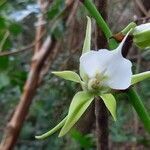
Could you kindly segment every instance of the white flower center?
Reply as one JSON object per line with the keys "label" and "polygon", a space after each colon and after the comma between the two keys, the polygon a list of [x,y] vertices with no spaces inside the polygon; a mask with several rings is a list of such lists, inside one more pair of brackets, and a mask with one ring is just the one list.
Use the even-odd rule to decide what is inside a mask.
{"label": "white flower center", "polygon": [[89,80],[88,83],[88,89],[90,90],[94,90],[95,88],[95,90],[99,88],[100,86],[100,81],[95,78],[93,78]]}
{"label": "white flower center", "polygon": [[95,77],[89,79],[87,84],[88,90],[92,91],[99,90],[101,89],[103,85],[104,79],[106,79],[106,77],[104,75],[97,72],[95,76]]}

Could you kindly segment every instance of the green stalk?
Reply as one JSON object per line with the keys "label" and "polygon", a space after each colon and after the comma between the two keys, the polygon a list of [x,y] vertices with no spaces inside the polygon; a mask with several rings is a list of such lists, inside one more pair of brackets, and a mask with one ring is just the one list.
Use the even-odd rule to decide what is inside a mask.
{"label": "green stalk", "polygon": [[150,133],[150,119],[149,115],[144,106],[144,105],[141,100],[136,91],[131,88],[127,90],[127,94],[129,98],[129,101],[132,105],[137,113],[139,117],[143,123],[145,128],[146,128],[149,133]]}
{"label": "green stalk", "polygon": [[122,33],[125,35],[133,28],[135,28],[137,26],[136,23],[132,22],[129,24],[128,25],[128,26],[124,28],[121,32]]}
{"label": "green stalk", "polygon": [[109,47],[111,49],[115,49],[117,47],[117,43],[114,39],[110,39],[111,36],[112,38],[112,33],[107,24],[104,20],[101,15],[98,11],[96,7],[92,2],[91,0],[80,0],[84,5],[87,9],[92,17],[95,18],[96,21],[99,26],[103,32],[105,36],[108,41]]}
{"label": "green stalk", "polygon": [[[109,45],[110,49],[113,49],[117,47],[117,42],[112,39],[113,40],[109,40],[109,39],[112,35],[111,31],[104,19],[103,19],[101,15],[98,11],[95,6],[92,2],[91,0],[80,0],[87,9],[92,17],[95,18],[96,21],[99,26],[103,32],[108,41],[109,41]],[[136,111],[139,117],[143,123],[145,128],[150,132],[150,117],[145,108],[142,102],[142,101],[138,95],[135,91],[134,89],[130,88],[127,93],[130,102]]]}

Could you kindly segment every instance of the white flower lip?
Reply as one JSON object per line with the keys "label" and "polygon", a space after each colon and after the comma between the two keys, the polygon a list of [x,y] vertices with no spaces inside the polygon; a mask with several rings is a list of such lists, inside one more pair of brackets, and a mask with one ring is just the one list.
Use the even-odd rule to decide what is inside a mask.
{"label": "white flower lip", "polygon": [[132,69],[132,64],[129,60],[124,58],[121,53],[122,48],[125,41],[128,35],[126,35],[126,36],[120,44],[115,50],[111,51],[110,51],[106,49],[101,49],[98,51],[91,51],[84,54],[80,57],[80,66],[83,70],[85,74],[89,77],[89,79],[95,78],[96,74],[100,74],[99,75],[104,77],[104,80],[100,81],[103,85],[112,89],[122,90],[126,89],[131,85]]}

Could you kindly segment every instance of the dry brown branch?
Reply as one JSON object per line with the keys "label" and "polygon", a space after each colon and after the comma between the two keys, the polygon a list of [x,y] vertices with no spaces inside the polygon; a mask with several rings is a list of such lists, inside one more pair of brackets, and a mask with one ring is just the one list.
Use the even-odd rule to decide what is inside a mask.
{"label": "dry brown branch", "polygon": [[40,39],[40,35],[42,34],[43,31],[44,33],[45,27],[46,22],[44,20],[43,15],[39,15],[38,17],[38,21],[36,25],[37,26],[36,29],[36,37],[35,41],[40,41],[36,43],[35,46],[35,52],[39,51],[41,47],[42,43],[42,39]]}
{"label": "dry brown branch", "polygon": [[43,76],[47,73],[49,69],[56,57],[58,53],[59,51],[60,53],[60,49],[62,42],[62,40],[61,40],[57,42],[54,47],[52,51],[51,50],[51,55],[48,56],[47,60],[46,60],[42,71],[40,75],[41,76],[40,81],[41,81]]}
{"label": "dry brown branch", "polygon": [[69,17],[67,21],[66,26],[70,26],[68,25],[71,24],[71,23],[74,19],[75,14],[76,14],[79,3],[79,0],[76,0],[76,1],[73,7]]}
{"label": "dry brown branch", "polygon": [[41,48],[39,53],[37,53],[33,56],[31,68],[29,75],[24,87],[24,90],[19,103],[11,119],[7,125],[3,138],[3,139],[0,146],[0,150],[9,150],[13,149],[14,146],[18,137],[19,133],[24,121],[30,105],[36,91],[39,84],[40,74],[40,73],[43,68],[44,63],[47,58],[50,54],[51,48],[52,50],[56,42],[52,42],[50,37],[48,37]]}
{"label": "dry brown branch", "polygon": [[44,0],[38,0],[38,3],[40,7],[41,12],[42,13],[38,15],[38,20],[36,24],[36,32],[35,41],[38,41],[35,46],[35,52],[39,51],[41,47],[42,43],[42,39],[40,38],[43,32],[45,32],[46,28],[45,29],[46,25],[45,27],[46,23],[46,21],[44,15],[44,14],[47,10],[48,7],[50,3],[48,1]]}

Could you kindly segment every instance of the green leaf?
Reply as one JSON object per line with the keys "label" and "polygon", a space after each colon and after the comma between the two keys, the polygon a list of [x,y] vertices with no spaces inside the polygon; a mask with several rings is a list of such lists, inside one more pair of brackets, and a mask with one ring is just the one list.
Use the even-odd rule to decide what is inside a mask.
{"label": "green leaf", "polygon": [[82,55],[83,54],[90,51],[91,47],[91,21],[90,17],[87,16],[87,25],[85,38],[83,47],[82,51]]}
{"label": "green leaf", "polygon": [[84,135],[75,129],[74,128],[71,132],[71,137],[79,143],[82,148],[90,150],[89,149],[94,146],[94,144],[93,137],[90,135],[89,134],[85,135]]}
{"label": "green leaf", "polygon": [[47,15],[48,19],[52,20],[53,19],[58,15],[59,15],[59,14],[62,9],[62,7],[64,3],[62,0],[55,0],[52,4],[49,10],[48,9]]}
{"label": "green leaf", "polygon": [[51,20],[52,19],[59,13],[59,9],[55,7],[54,7],[50,10],[49,10],[47,14],[49,20],[50,19]]}
{"label": "green leaf", "polygon": [[0,16],[0,27],[1,31],[3,29],[5,29],[6,25],[6,21],[4,17]]}
{"label": "green leaf", "polygon": [[63,127],[60,132],[59,137],[64,136],[73,126],[80,118],[85,111],[91,103],[93,101],[94,97],[93,95],[88,92],[84,91],[80,92],[78,92],[74,97],[70,105],[70,106],[67,119],[64,126]]}
{"label": "green leaf", "polygon": [[53,36],[57,39],[59,39],[63,37],[64,30],[64,26],[62,20],[57,20],[57,21],[53,27],[51,28],[51,32]]}
{"label": "green leaf", "polygon": [[116,121],[116,102],[115,97],[111,94],[104,94],[100,95],[100,96],[104,102],[106,107],[107,107],[115,121]]}
{"label": "green leaf", "polygon": [[3,56],[1,57],[0,58],[0,71],[5,70],[9,67],[9,58],[7,56]]}
{"label": "green leaf", "polygon": [[22,26],[20,24],[16,23],[12,23],[9,27],[10,32],[15,36],[19,35],[22,31]]}
{"label": "green leaf", "polygon": [[132,85],[144,80],[150,78],[150,71],[147,71],[145,72],[133,75],[132,78],[131,83]]}
{"label": "green leaf", "polygon": [[10,82],[10,80],[7,74],[5,73],[0,73],[0,89],[1,89],[7,86]]}
{"label": "green leaf", "polygon": [[82,82],[78,74],[72,71],[53,71],[55,72],[51,72],[54,74],[55,74],[55,75],[67,80],[73,81],[79,83],[81,83]]}
{"label": "green leaf", "polygon": [[45,133],[39,136],[35,136],[36,139],[44,139],[48,137],[54,133],[58,130],[65,124],[67,117],[67,115],[59,124],[52,129]]}

